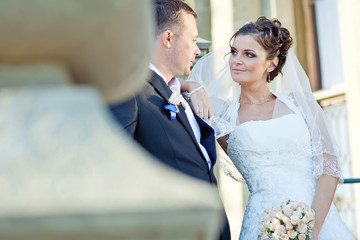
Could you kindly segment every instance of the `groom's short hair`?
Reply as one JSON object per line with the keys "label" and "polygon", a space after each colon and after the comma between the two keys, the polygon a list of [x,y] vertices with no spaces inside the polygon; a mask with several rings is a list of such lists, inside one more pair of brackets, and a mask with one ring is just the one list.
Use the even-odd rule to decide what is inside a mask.
{"label": "groom's short hair", "polygon": [[181,30],[182,26],[182,19],[181,14],[183,11],[194,16],[194,18],[197,18],[197,15],[193,9],[188,5],[181,0],[155,0],[155,8],[156,30],[156,36],[160,35],[163,32],[168,29],[173,31],[177,30]]}

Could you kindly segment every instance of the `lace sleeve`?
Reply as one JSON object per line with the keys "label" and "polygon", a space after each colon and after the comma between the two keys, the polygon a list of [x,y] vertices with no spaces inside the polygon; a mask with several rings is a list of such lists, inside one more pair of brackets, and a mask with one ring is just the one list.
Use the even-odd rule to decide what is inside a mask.
{"label": "lace sleeve", "polygon": [[314,121],[308,123],[310,129],[314,129],[312,131],[314,135],[318,134],[319,136],[313,137],[314,153],[315,158],[318,159],[315,169],[317,176],[324,174],[336,177],[342,180],[342,175],[339,161],[340,163],[341,154],[338,146],[333,135],[332,134],[327,123],[325,115],[323,111],[319,105],[313,97],[313,99],[309,98],[309,105],[314,113]]}
{"label": "lace sleeve", "polygon": [[[313,172],[315,177],[319,178],[321,174],[324,174],[340,178],[340,183],[342,180],[342,176],[339,162],[341,154],[333,136],[327,123],[325,115],[323,111],[317,102],[311,90],[309,78],[307,76],[293,51],[289,50],[285,65],[282,70],[283,74],[280,78],[275,81],[273,85],[275,88],[278,95],[288,96],[284,98],[290,99],[291,105],[295,106],[295,111],[302,115],[308,128],[310,136],[311,150],[313,161]],[[280,115],[287,111],[286,109],[279,108],[274,110],[274,115]]]}
{"label": "lace sleeve", "polygon": [[236,124],[236,120],[238,105],[236,102],[230,102],[224,101],[220,99],[211,97],[210,99],[214,107],[214,116],[207,120],[207,123],[214,129],[215,133],[215,138],[217,139],[224,136],[228,134],[235,128]]}
{"label": "lace sleeve", "polygon": [[335,139],[331,132],[326,120],[326,117],[322,109],[311,92],[293,92],[288,96],[291,100],[292,104],[288,104],[288,107],[292,105],[295,110],[296,111],[303,116],[310,133],[311,148],[311,152],[313,159],[314,171],[313,169],[314,175],[318,178],[322,174],[333,176],[339,178],[342,182],[342,175],[339,160],[340,162],[341,154],[339,148],[336,143]]}

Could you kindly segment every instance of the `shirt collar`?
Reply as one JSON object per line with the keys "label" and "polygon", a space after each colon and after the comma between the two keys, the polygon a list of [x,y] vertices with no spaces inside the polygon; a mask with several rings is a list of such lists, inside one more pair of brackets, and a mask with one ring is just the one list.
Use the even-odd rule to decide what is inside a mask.
{"label": "shirt collar", "polygon": [[149,69],[153,70],[153,71],[161,77],[173,92],[176,91],[176,92],[180,92],[181,86],[180,81],[176,78],[175,77],[172,79],[167,83],[167,82],[165,78],[161,72],[151,63],[149,65]]}
{"label": "shirt collar", "polygon": [[161,77],[165,82],[166,84],[167,82],[165,78],[161,72],[151,63],[149,65],[149,69],[153,71]]}

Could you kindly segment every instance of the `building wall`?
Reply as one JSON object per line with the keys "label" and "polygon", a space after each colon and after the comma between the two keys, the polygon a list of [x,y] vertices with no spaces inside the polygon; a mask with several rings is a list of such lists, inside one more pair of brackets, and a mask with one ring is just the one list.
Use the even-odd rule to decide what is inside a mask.
{"label": "building wall", "polygon": [[[359,56],[360,52],[360,17],[359,12],[360,6],[360,2],[356,0],[349,0],[345,1],[341,0],[337,0],[339,21],[340,37],[342,60],[342,64],[346,88],[346,96],[350,137],[350,142],[353,176],[359,178],[360,178],[360,118],[360,60]],[[357,217],[356,222],[358,239],[360,239],[360,183],[355,185],[355,204],[356,206],[355,213]]]}

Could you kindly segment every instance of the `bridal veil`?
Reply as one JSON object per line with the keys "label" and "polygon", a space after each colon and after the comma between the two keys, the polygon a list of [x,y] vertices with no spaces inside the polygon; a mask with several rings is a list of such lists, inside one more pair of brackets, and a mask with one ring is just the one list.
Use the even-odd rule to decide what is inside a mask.
{"label": "bridal veil", "polygon": [[[281,74],[269,83],[269,88],[277,98],[272,119],[277,118],[292,113],[300,114],[303,118],[308,128],[310,136],[311,152],[311,156],[313,160],[313,174],[317,179],[322,173],[342,179],[339,163],[340,155],[339,149],[330,131],[323,111],[317,102],[311,90],[309,80],[293,51],[290,49],[287,55],[287,58]],[[239,99],[241,91],[241,86],[232,80],[228,60],[230,49],[228,45],[206,55],[199,60],[194,67],[190,75],[188,80],[198,82],[203,85],[211,101],[215,115],[207,121],[214,128],[216,138],[224,136],[230,133],[239,125],[238,120],[238,110],[240,106]],[[229,163],[224,162],[219,163],[229,169]],[[231,176],[237,175],[230,173],[227,169],[226,173]]]}

